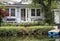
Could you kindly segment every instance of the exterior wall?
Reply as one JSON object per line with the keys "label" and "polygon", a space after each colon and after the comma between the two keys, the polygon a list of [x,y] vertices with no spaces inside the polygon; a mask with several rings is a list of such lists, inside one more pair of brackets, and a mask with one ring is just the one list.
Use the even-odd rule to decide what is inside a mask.
{"label": "exterior wall", "polygon": [[[16,22],[16,8],[14,8],[15,10],[15,16],[11,16],[11,9],[13,8],[9,8],[9,16],[5,18],[7,22]],[[7,21],[7,19],[15,19],[15,21]]]}
{"label": "exterior wall", "polygon": [[[31,9],[29,9],[29,13],[28,17],[29,15],[29,20],[32,21],[37,21],[35,20],[39,19],[43,20],[44,18],[44,14],[42,13],[40,13],[40,16],[35,15],[37,16],[31,16]],[[34,8],[37,9],[41,9],[39,8]],[[32,7],[32,9],[33,9],[33,8]],[[35,12],[36,14],[36,11]]]}
{"label": "exterior wall", "polygon": [[16,14],[16,22],[19,23],[21,22],[21,13],[19,12],[21,12],[20,8],[16,8],[16,12],[15,10]]}
{"label": "exterior wall", "polygon": [[54,20],[56,24],[60,24],[60,13],[59,9],[55,9],[54,12]]}
{"label": "exterior wall", "polygon": [[[7,19],[11,18],[10,19],[14,18],[16,20],[14,21],[6,21],[9,22],[18,22],[16,23],[24,22],[28,22],[35,21],[37,19],[44,19],[44,17],[43,13],[40,13],[40,16],[31,16],[31,9],[29,8],[19,8],[15,7],[15,16],[14,17],[9,15],[6,19],[9,18]],[[25,14],[26,16],[25,17],[26,21],[22,21],[21,18],[21,9],[25,9]],[[11,14],[11,7],[9,7],[9,14]]]}
{"label": "exterior wall", "polygon": [[[44,19],[44,16],[43,13],[40,13],[40,16],[31,16],[31,10],[32,8],[28,8],[28,5],[27,4],[30,4],[32,2],[32,0],[26,0],[25,2],[24,0],[21,0],[21,3],[22,5],[19,6],[19,5],[9,5],[8,6],[6,5],[6,7],[8,7],[9,8],[9,16],[8,17],[6,17],[6,19],[15,19],[15,21],[8,21],[6,20],[7,22],[17,22],[17,23],[20,23],[20,22],[31,22],[31,21],[35,21],[36,19]],[[21,18],[22,16],[21,16],[21,9],[25,9],[25,14],[26,16],[25,17],[26,20],[24,21],[24,20],[21,20]],[[11,10],[12,8],[15,8],[15,16],[10,16],[11,15]],[[23,4],[26,4],[26,5]],[[36,9],[36,8],[33,8]],[[27,5],[27,6],[26,5]],[[38,8],[39,9],[39,8]]]}

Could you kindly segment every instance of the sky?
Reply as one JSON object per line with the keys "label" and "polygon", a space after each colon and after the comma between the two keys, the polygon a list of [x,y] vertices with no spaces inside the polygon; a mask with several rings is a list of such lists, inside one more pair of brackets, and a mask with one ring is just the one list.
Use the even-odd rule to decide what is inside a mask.
{"label": "sky", "polygon": [[0,0],[0,2],[4,1],[10,3],[10,4],[14,4],[14,2],[20,2],[22,0]]}
{"label": "sky", "polygon": [[1,1],[11,1],[20,2],[22,0],[0,0]]}
{"label": "sky", "polygon": [[14,1],[20,2],[22,0],[11,0]]}

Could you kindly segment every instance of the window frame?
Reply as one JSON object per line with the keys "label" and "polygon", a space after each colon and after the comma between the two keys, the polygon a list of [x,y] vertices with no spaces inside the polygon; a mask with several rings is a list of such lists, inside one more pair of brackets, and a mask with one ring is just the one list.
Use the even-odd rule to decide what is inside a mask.
{"label": "window frame", "polygon": [[34,15],[32,15],[33,13],[32,9],[33,10],[32,8],[31,11],[31,16],[35,16],[35,12],[36,12],[34,8]]}
{"label": "window frame", "polygon": [[[41,13],[40,9],[36,9],[36,16],[40,16],[40,13]],[[39,11],[37,12],[37,10],[39,10]],[[38,13],[39,12],[39,14]],[[40,12],[39,12],[40,11]]]}
{"label": "window frame", "polygon": [[[10,15],[11,17],[12,15],[12,9],[14,9],[14,14],[15,12],[15,8],[13,8],[9,9],[11,10]],[[16,15],[13,16],[14,18],[15,16]]]}
{"label": "window frame", "polygon": [[[33,15],[33,16],[37,16],[38,18],[37,11],[39,9],[40,10],[40,8],[36,8],[35,9],[35,15]],[[38,16],[41,16],[41,11],[40,11],[40,15]],[[32,17],[32,12],[31,11],[31,15]],[[32,9],[31,8],[31,10],[32,10]]]}

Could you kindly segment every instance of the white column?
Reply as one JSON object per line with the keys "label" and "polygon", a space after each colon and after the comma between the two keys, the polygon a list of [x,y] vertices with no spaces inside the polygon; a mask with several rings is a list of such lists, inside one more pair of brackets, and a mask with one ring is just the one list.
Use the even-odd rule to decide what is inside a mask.
{"label": "white column", "polygon": [[9,18],[11,15],[11,8],[9,8]]}
{"label": "white column", "polygon": [[20,17],[20,8],[15,8],[16,18],[16,22],[18,23],[22,22],[19,20],[21,20]]}
{"label": "white column", "polygon": [[20,20],[21,23],[21,8],[19,8]]}
{"label": "white column", "polygon": [[17,17],[17,8],[15,8],[15,17]]}
{"label": "white column", "polygon": [[25,11],[26,10],[25,16],[27,16],[25,18],[27,23],[27,19],[28,9],[26,7]]}
{"label": "white column", "polygon": [[35,20],[37,17],[37,8],[35,8]]}
{"label": "white column", "polygon": [[30,23],[31,19],[31,9],[28,9],[28,20]]}
{"label": "white column", "polygon": [[59,24],[59,12],[54,12],[54,20],[56,24]]}

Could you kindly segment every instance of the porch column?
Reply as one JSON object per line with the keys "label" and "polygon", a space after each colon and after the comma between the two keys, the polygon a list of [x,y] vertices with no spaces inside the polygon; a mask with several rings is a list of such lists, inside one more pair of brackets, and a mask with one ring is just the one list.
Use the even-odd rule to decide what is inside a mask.
{"label": "porch column", "polygon": [[54,12],[54,20],[56,24],[56,25],[58,28],[59,30],[60,28],[60,9],[55,9]]}
{"label": "porch column", "polygon": [[54,12],[54,20],[56,24],[59,24],[59,14],[60,12],[59,11],[55,9]]}
{"label": "porch column", "polygon": [[9,8],[9,18],[11,15],[11,8]]}
{"label": "porch column", "polygon": [[28,8],[28,21],[31,22],[31,9]]}
{"label": "porch column", "polygon": [[15,9],[16,17],[16,22],[19,23],[21,22],[20,12],[20,8],[15,8],[16,10]]}
{"label": "porch column", "polygon": [[28,17],[27,13],[28,15],[28,9],[26,7],[25,11],[26,10],[25,16],[27,17],[25,18],[27,23],[28,20],[27,15]]}

